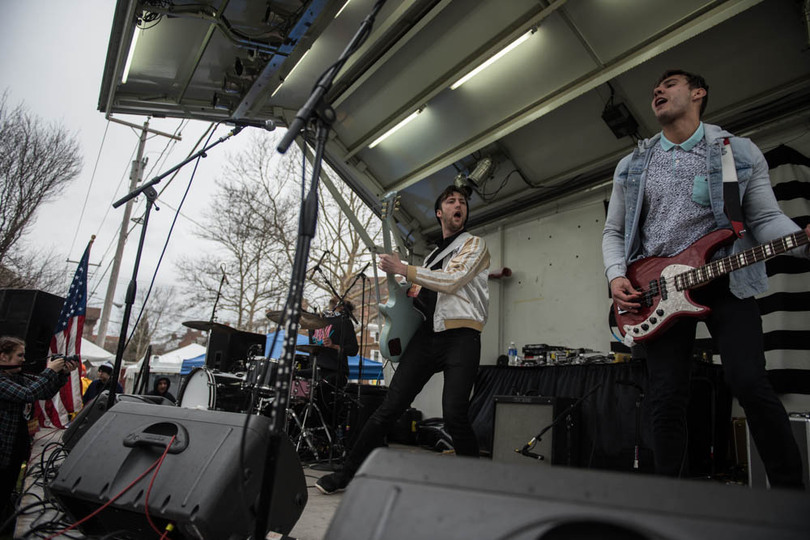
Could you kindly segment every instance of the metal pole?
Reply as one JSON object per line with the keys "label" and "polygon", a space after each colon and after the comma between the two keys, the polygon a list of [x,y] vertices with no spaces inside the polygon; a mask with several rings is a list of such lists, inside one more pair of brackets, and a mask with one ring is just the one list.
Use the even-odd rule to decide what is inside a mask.
{"label": "metal pole", "polygon": [[[96,344],[103,348],[105,343],[108,325],[121,265],[124,250],[126,243],[127,233],[132,212],[133,200],[129,200],[126,204],[113,263],[107,289],[96,340]],[[143,156],[148,132],[149,120],[148,118],[142,127],[136,159],[132,163],[129,192],[134,191],[142,180],[144,167]]]}

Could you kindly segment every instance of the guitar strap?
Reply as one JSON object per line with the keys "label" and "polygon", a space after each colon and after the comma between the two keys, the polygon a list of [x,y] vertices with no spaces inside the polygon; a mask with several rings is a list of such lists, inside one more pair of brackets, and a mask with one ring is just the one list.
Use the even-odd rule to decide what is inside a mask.
{"label": "guitar strap", "polygon": [[425,262],[424,266],[427,266],[428,264],[433,265],[447,257],[448,255],[462,244],[471,236],[469,232],[465,232],[461,234],[443,250],[436,257],[430,258],[430,254],[425,260],[430,259],[430,263]]}
{"label": "guitar strap", "polygon": [[743,222],[742,212],[740,204],[740,198],[739,185],[731,146],[728,138],[724,138],[721,150],[721,158],[724,204],[724,210],[732,225],[733,230],[738,238],[741,238],[745,232]]}
{"label": "guitar strap", "polygon": [[[442,261],[453,251],[466,241],[471,235],[467,232],[463,232],[450,244],[435,257],[431,258],[429,254],[425,259],[424,267],[432,266],[438,262]],[[410,297],[415,298],[419,293],[421,286],[416,284],[412,284],[407,294]]]}

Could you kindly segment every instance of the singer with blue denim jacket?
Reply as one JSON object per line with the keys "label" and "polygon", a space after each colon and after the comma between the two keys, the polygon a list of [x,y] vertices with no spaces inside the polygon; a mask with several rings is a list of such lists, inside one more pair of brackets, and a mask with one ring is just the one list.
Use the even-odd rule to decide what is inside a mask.
{"label": "singer with blue denim jacket", "polygon": [[[602,243],[605,271],[617,309],[638,313],[640,296],[625,276],[628,265],[645,257],[673,257],[711,231],[732,226],[724,211],[721,157],[722,139],[728,138],[733,152],[745,235],[728,248],[721,249],[714,257],[730,255],[801,229],[782,213],[773,194],[766,161],[758,148],[748,139],[736,137],[719,127],[700,122],[708,97],[708,86],[701,76],[674,69],[663,74],[653,89],[652,106],[663,132],[638,143],[637,149],[620,161],[616,169]],[[753,440],[757,446],[772,486],[796,488],[802,485],[802,464],[786,411],[769,382],[765,366],[762,321],[754,296],[768,289],[764,262],[735,271],[692,292],[694,300],[712,309],[705,322],[721,355],[725,380],[745,412]],[[676,477],[686,475],[686,412],[688,404],[691,363],[697,319],[684,317],[658,336],[643,343],[646,353],[656,473]],[[807,246],[791,250],[790,255],[808,257]]]}

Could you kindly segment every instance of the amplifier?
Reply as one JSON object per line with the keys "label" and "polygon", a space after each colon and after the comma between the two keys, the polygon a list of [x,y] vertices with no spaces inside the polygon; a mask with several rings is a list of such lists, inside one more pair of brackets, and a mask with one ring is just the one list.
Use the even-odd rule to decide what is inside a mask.
{"label": "amplifier", "polygon": [[560,418],[560,414],[566,410],[575,400],[571,398],[539,397],[535,396],[494,396],[494,407],[492,457],[493,461],[508,463],[531,463],[533,459],[515,452],[528,443],[530,439],[557,420],[557,424],[543,435],[531,452],[543,457],[537,463],[578,466],[578,433],[579,423],[578,408]]}

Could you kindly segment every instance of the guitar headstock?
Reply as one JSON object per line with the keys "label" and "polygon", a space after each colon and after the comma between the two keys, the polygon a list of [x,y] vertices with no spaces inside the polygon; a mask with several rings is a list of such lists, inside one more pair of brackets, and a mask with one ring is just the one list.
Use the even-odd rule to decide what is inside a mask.
{"label": "guitar headstock", "polygon": [[393,191],[386,194],[381,201],[381,218],[385,220],[392,216],[395,211],[399,209],[400,203],[400,197],[397,191]]}

